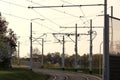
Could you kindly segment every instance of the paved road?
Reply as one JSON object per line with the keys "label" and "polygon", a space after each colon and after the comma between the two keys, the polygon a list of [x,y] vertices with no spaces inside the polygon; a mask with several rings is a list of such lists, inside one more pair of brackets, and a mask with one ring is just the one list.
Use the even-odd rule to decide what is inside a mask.
{"label": "paved road", "polygon": [[[54,70],[43,69],[39,69],[35,67],[33,69],[34,72],[39,72],[53,76],[47,80],[102,80],[102,79],[91,75],[87,75],[82,73],[76,72],[70,72],[66,71]],[[29,68],[29,66],[26,66],[22,65],[20,66],[14,66],[17,67],[22,67]]]}
{"label": "paved road", "polygon": [[33,69],[33,71],[38,72],[40,72],[51,75],[52,77],[49,79],[47,80],[101,80],[103,79],[90,75],[88,75],[76,72],[72,72],[64,71],[55,70],[41,69]]}

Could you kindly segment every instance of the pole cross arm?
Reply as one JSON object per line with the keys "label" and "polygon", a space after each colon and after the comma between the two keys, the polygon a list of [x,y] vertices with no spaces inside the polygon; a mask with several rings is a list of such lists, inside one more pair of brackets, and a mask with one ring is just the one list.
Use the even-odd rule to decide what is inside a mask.
{"label": "pole cross arm", "polygon": [[[67,27],[63,26],[60,26],[60,28],[74,28],[76,27],[71,26]],[[88,26],[79,26],[77,28],[91,28]],[[105,28],[102,26],[92,26],[92,28]]]}
{"label": "pole cross arm", "polygon": [[[51,33],[54,35],[63,35],[70,36],[70,35],[74,36],[76,34],[74,33]],[[82,33],[78,33],[77,36],[84,35],[88,35],[90,34]]]}
{"label": "pole cross arm", "polygon": [[83,7],[88,6],[104,6],[104,4],[87,4],[83,5],[62,5],[50,6],[29,6],[27,7],[32,9],[35,8],[57,8],[70,7],[81,7],[85,6]]}

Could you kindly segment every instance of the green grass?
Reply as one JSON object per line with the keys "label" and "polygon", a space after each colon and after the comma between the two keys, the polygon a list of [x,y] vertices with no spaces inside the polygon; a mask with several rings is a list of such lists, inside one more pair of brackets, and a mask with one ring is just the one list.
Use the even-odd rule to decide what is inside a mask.
{"label": "green grass", "polygon": [[13,68],[15,69],[4,70],[0,70],[0,80],[46,80],[48,77],[48,75],[43,74],[39,73],[35,73],[27,69]]}

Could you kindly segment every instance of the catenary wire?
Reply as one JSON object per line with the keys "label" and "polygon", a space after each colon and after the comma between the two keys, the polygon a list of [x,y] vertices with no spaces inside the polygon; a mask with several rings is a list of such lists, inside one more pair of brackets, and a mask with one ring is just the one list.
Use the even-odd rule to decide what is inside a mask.
{"label": "catenary wire", "polygon": [[0,13],[7,15],[18,18],[26,20],[30,20],[30,19],[22,17],[16,15],[3,12]]}
{"label": "catenary wire", "polygon": [[[73,17],[81,19],[82,21],[83,23],[83,20],[81,18],[81,16],[77,16],[64,11],[59,10],[51,8],[53,9],[51,10],[57,11],[57,12],[65,14]],[[41,4],[31,1],[28,1],[34,4],[41,5]]]}
{"label": "catenary wire", "polygon": [[52,31],[57,32],[59,31],[54,30],[54,29],[47,26],[43,24],[41,24],[37,22],[34,21],[34,23],[38,23],[36,24],[41,25],[47,28]]}
{"label": "catenary wire", "polygon": [[28,8],[27,7],[22,5],[10,2],[2,0],[0,0],[2,2],[9,4],[20,7],[24,8]]}
{"label": "catenary wire", "polygon": [[[11,14],[7,14],[9,13],[2,12],[3,14],[17,18],[29,21],[31,21],[31,19],[26,18],[18,16]],[[57,31],[45,25],[41,24],[37,22],[33,22],[36,23],[45,27],[52,31],[58,32]]]}
{"label": "catenary wire", "polygon": [[56,23],[50,19],[41,14],[37,11],[35,9],[31,9],[39,15],[46,19],[50,22],[58,26],[62,26]]}
{"label": "catenary wire", "polygon": [[[88,22],[89,24],[89,22],[84,12],[81,7],[79,7],[83,15],[86,20],[86,22]],[[72,4],[73,4],[73,3],[63,0],[59,0],[65,3]],[[85,23],[84,21],[83,23]]]}
{"label": "catenary wire", "polygon": [[[17,15],[9,14],[9,13],[2,12],[3,14],[8,15],[13,17],[20,18],[20,19],[24,19],[24,20],[31,20],[26,18],[28,18],[20,17],[20,16],[16,16]],[[9,4],[14,5],[19,7],[28,8],[22,5],[19,5],[20,4],[12,3],[12,2],[8,2],[8,1],[0,0],[1,1]],[[43,16],[42,14],[41,16],[43,16],[44,18],[48,19],[49,21],[57,25],[57,26],[61,26],[57,24],[51,20]],[[53,30],[53,29],[48,27],[48,26],[42,25],[51,30],[50,30],[55,31],[55,30]],[[40,14],[39,14],[40,15]]]}

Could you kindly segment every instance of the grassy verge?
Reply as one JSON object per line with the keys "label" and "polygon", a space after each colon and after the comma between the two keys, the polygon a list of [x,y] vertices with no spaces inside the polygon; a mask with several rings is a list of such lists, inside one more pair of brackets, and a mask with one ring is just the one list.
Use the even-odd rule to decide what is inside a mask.
{"label": "grassy verge", "polygon": [[49,75],[45,75],[40,73],[35,73],[27,69],[15,68],[14,69],[2,70],[4,69],[0,70],[0,80],[47,80],[48,76]]}

